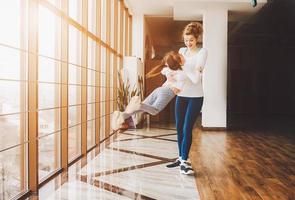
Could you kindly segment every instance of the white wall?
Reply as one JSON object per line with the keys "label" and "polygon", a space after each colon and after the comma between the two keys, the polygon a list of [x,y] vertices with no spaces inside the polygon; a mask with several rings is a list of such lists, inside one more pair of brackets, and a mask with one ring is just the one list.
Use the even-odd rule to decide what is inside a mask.
{"label": "white wall", "polygon": [[132,56],[135,56],[139,58],[144,62],[144,60],[145,52],[144,54],[145,48],[145,22],[144,15],[141,13],[134,12],[132,16]]}
{"label": "white wall", "polygon": [[227,53],[228,11],[225,9],[211,8],[204,11],[203,20],[204,31],[203,40],[203,45],[208,51],[208,56],[205,70],[203,79],[204,91],[204,103],[202,113],[202,127],[226,127],[226,120],[227,112],[226,114],[227,102]]}

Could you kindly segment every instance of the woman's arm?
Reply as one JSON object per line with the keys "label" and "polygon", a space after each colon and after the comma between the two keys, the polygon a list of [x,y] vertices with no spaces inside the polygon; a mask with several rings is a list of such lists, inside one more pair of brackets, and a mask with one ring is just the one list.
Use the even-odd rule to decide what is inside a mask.
{"label": "woman's arm", "polygon": [[198,57],[199,55],[195,68],[196,70],[202,72],[204,69],[205,63],[206,65],[207,55],[207,50],[203,48],[200,50]]}
{"label": "woman's arm", "polygon": [[191,81],[195,84],[199,82],[201,80],[202,72],[198,71],[200,70],[190,69],[185,69],[184,71],[189,79]]}
{"label": "woman's arm", "polygon": [[203,48],[203,50],[202,48],[198,54],[198,57],[197,62],[194,68],[192,69],[188,69],[184,68],[184,70],[186,73],[188,77],[194,84],[198,83],[201,79],[203,70],[206,63],[207,55],[207,50]]}

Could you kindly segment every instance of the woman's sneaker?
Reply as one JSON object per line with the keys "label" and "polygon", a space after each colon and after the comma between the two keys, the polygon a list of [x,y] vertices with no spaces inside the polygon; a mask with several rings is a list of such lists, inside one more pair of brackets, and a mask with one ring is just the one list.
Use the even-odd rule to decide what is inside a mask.
{"label": "woman's sneaker", "polygon": [[177,159],[175,159],[177,160],[172,163],[165,166],[168,168],[172,168],[180,166],[181,162],[179,158]]}
{"label": "woman's sneaker", "polygon": [[193,174],[194,172],[192,167],[190,163],[186,161],[182,161],[184,162],[181,162],[180,167],[180,173],[183,174],[190,175],[188,174]]}

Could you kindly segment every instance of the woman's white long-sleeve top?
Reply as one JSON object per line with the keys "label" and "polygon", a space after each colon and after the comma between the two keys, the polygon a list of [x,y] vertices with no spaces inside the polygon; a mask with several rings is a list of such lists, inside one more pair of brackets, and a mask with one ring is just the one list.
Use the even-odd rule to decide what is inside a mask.
{"label": "woman's white long-sleeve top", "polygon": [[186,79],[181,90],[177,95],[179,96],[186,97],[203,97],[202,74],[203,71],[206,63],[207,55],[207,51],[205,48],[201,48],[195,55],[189,56],[186,55],[187,48],[179,48],[179,53],[183,55],[185,59],[185,62],[183,68],[184,73],[187,75],[188,79]]}

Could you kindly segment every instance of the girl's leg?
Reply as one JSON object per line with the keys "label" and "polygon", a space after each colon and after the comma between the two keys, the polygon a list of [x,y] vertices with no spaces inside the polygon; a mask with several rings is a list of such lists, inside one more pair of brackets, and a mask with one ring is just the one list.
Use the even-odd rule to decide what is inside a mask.
{"label": "girl's leg", "polygon": [[153,106],[152,106],[155,101],[156,101],[158,94],[158,92],[159,88],[157,88],[141,103],[138,98],[136,100],[136,97],[133,97],[127,106],[125,111],[123,112],[122,113],[123,118],[126,119],[135,114],[136,113],[141,112],[156,113],[156,108]]}
{"label": "girl's leg", "polygon": [[149,113],[149,114],[153,115],[157,115],[160,111],[155,107],[154,106],[142,103],[141,103],[140,107],[140,111]]}
{"label": "girl's leg", "polygon": [[175,96],[172,90],[166,87],[160,87],[156,89],[143,101],[143,102],[136,106],[133,106],[137,108],[135,109],[129,109],[129,111],[126,110],[123,115],[127,118],[134,114],[138,112],[146,112],[152,115],[156,115],[166,107],[167,105],[174,97]]}
{"label": "girl's leg", "polygon": [[155,115],[157,114],[165,108],[168,104],[175,96],[175,95],[171,89],[167,87],[160,87],[156,89],[156,91],[151,98],[146,98],[143,103],[141,108],[144,112],[148,112],[150,114]]}
{"label": "girl's leg", "polygon": [[187,98],[188,100],[188,104],[185,115],[182,129],[183,135],[181,146],[181,154],[182,160],[187,160],[188,158],[189,153],[192,141],[192,132],[194,124],[196,121],[197,117],[199,114],[202,107],[203,101],[203,97],[199,97],[201,98]]}
{"label": "girl's leg", "polygon": [[155,115],[159,113],[160,111],[158,109],[151,105],[143,104],[145,103],[140,103],[139,107],[131,113],[123,112],[122,113],[123,118],[126,119],[137,113],[141,112],[145,113],[144,112],[148,113],[152,115]]}
{"label": "girl's leg", "polygon": [[114,127],[118,127],[122,120],[121,119],[125,120],[134,114],[140,112],[146,112],[150,114],[155,115],[157,114],[166,107],[168,103],[172,100],[175,95],[172,90],[166,87],[160,87],[156,89],[141,103],[139,97],[133,97],[127,107],[125,111],[126,112],[121,112],[119,116],[116,118],[112,118],[112,124],[114,124]]}

